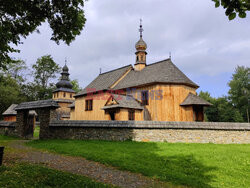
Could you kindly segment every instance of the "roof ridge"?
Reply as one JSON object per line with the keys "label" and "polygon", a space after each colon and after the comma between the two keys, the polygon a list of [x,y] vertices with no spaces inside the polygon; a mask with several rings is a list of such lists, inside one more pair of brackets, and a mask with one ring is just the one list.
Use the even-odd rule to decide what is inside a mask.
{"label": "roof ridge", "polygon": [[108,71],[100,74],[98,75],[101,75],[115,71],[123,68],[131,66],[132,67],[134,67],[130,64],[119,68]]}
{"label": "roof ridge", "polygon": [[165,61],[170,61],[171,63],[171,59],[169,58],[166,59],[152,63],[147,65],[148,66],[154,65],[160,63],[167,62]]}
{"label": "roof ridge", "polygon": [[170,58],[170,63],[172,63],[172,64],[177,70],[181,72],[184,77],[197,87],[199,88],[199,86],[194,82],[184,73],[171,61],[171,60]]}

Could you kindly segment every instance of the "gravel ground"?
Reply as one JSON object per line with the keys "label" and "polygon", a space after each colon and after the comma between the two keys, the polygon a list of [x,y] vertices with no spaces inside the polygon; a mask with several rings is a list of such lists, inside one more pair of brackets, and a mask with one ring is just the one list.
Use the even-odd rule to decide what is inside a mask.
{"label": "gravel ground", "polygon": [[11,153],[7,154],[8,158],[13,158],[15,157],[18,161],[22,162],[26,162],[36,164],[42,164],[46,166],[51,168],[76,174],[85,176],[95,180],[95,181],[113,185],[115,186],[127,188],[148,187],[180,187],[178,186],[174,186],[164,182],[160,182],[151,178],[143,176],[144,175],[119,170],[113,167],[108,166],[95,162],[87,160],[81,157],[74,157],[56,154],[42,151],[25,146],[23,141],[17,140],[19,141],[14,141],[8,146],[16,151]]}

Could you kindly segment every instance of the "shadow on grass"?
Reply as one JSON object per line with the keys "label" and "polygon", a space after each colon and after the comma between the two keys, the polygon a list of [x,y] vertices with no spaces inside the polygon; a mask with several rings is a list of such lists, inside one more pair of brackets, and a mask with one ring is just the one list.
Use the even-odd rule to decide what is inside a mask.
{"label": "shadow on grass", "polygon": [[[123,165],[127,170],[131,170],[143,173],[145,175],[149,176],[178,185],[184,185],[193,187],[197,187],[210,188],[210,184],[216,177],[210,173],[218,168],[212,166],[208,166],[202,163],[202,161],[198,160],[194,156],[184,152],[181,154],[174,152],[168,152],[168,150],[162,150],[162,148],[158,147],[157,143],[137,143],[131,142],[133,148],[134,145],[133,151],[124,151],[127,158],[127,163],[126,161]],[[127,167],[124,165],[128,165],[132,160],[134,164],[132,164]]]}
{"label": "shadow on grass", "polygon": [[162,162],[159,163],[162,165],[161,175],[160,179],[163,179],[173,183],[176,184],[186,185],[194,187],[211,187],[209,184],[212,180],[214,178],[213,176],[208,174],[210,171],[217,169],[214,167],[209,167],[204,165],[193,157],[192,155],[181,156],[175,155],[176,156],[164,157],[158,157],[158,160]]}

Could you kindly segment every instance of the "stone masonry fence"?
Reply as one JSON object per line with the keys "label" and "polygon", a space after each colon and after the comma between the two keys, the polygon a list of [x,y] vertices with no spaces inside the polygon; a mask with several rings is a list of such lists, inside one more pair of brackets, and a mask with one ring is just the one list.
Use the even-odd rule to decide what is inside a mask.
{"label": "stone masonry fence", "polygon": [[[56,120],[51,120],[48,127],[46,127],[46,139],[70,139],[93,140],[106,140],[121,141],[130,140],[137,141],[168,142],[201,143],[211,143],[230,144],[234,143],[241,144],[243,143],[248,144],[250,143],[250,123],[235,123],[213,122],[172,122],[150,121],[76,121],[70,120],[66,121]],[[18,135],[15,129],[16,123],[6,123],[0,122],[0,134],[13,135]]]}

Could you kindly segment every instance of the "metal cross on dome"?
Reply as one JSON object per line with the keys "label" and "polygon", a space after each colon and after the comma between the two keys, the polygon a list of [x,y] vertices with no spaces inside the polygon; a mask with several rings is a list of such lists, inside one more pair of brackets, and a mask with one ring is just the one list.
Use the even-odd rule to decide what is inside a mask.
{"label": "metal cross on dome", "polygon": [[142,37],[142,32],[144,31],[142,27],[142,19],[140,19],[140,27],[139,31],[140,33],[140,37]]}
{"label": "metal cross on dome", "polygon": [[67,57],[65,57],[65,66],[67,63]]}

